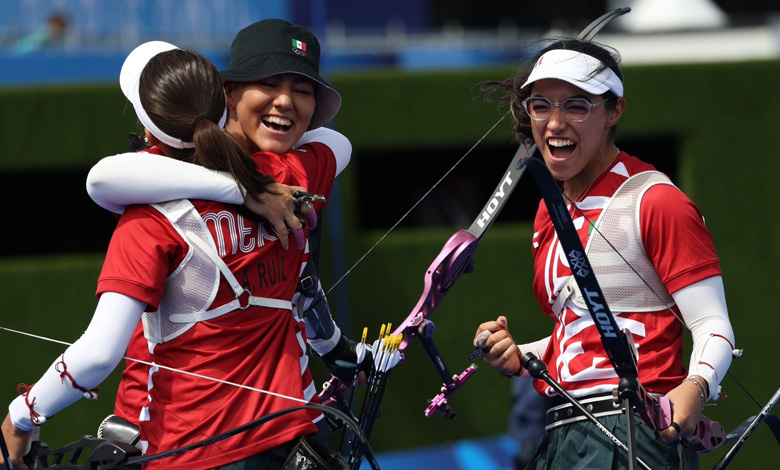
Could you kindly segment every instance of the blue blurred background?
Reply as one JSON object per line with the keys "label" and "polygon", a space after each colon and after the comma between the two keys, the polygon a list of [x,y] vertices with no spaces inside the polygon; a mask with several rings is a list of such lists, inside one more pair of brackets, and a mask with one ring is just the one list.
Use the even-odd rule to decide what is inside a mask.
{"label": "blue blurred background", "polygon": [[[391,67],[405,70],[458,69],[503,64],[516,59],[526,43],[545,35],[577,31],[608,9],[630,5],[634,12],[607,28],[628,63],[684,60],[689,56],[706,61],[706,50],[717,50],[717,57],[776,57],[780,52],[780,3],[775,0],[605,0],[584,2],[575,0],[538,1],[396,0],[389,2],[343,0],[0,0],[0,86],[32,85],[45,83],[114,81],[123,56],[139,43],[152,39],[165,40],[203,53],[220,67],[227,64],[232,37],[240,29],[261,18],[277,17],[310,27],[321,39],[325,51],[322,67],[328,70],[380,67]],[[691,51],[662,48],[657,40],[682,32],[690,34],[701,45],[691,44]],[[685,46],[685,42],[675,41],[676,46]]]}

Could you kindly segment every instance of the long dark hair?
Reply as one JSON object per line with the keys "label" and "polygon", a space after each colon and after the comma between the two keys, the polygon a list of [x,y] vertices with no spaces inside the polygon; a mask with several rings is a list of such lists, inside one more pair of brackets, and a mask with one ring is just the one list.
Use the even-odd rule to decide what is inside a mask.
{"label": "long dark hair", "polygon": [[171,149],[174,158],[215,170],[228,171],[236,182],[247,190],[248,195],[256,198],[261,194],[269,191],[267,187],[274,179],[259,172],[254,162],[233,138],[218,125],[226,106],[226,101],[221,79],[215,66],[197,52],[177,49],[158,54],[146,65],[140,77],[139,92],[142,106],[159,129],[171,136],[186,142],[194,142],[194,149]]}
{"label": "long dark hair", "polygon": [[[521,66],[516,74],[502,81],[489,81],[481,84],[481,93],[487,100],[502,103],[508,103],[515,122],[514,131],[518,142],[528,143],[532,142],[531,122],[522,105],[522,101],[531,95],[532,87],[521,88],[530,74],[533,67],[542,55],[551,50],[561,49],[577,51],[598,59],[603,65],[592,72],[593,77],[609,67],[623,82],[623,75],[619,65],[620,61],[620,56],[618,52],[610,47],[595,42],[569,38],[556,39],[535,54]],[[604,105],[609,109],[615,107],[615,101],[611,100]],[[616,96],[609,90],[603,96],[607,98]],[[611,130],[613,137],[617,126],[613,126]]]}

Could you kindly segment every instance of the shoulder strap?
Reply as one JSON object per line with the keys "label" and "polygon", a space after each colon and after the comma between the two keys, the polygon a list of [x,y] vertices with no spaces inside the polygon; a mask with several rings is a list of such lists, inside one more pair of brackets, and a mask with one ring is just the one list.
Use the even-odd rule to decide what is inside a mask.
{"label": "shoulder strap", "polygon": [[[234,275],[225,263],[218,255],[214,249],[208,245],[194,233],[190,231],[185,231],[186,238],[205,252],[219,269],[224,277],[228,282],[236,296],[234,300],[215,309],[193,313],[177,314],[170,315],[170,320],[174,322],[180,322],[201,321],[215,318],[222,315],[238,309],[244,310],[250,306],[260,306],[272,308],[292,310],[292,301],[252,296],[249,290],[242,287]],[[247,295],[247,301],[242,306],[240,296]]]}
{"label": "shoulder strap", "polygon": [[[613,310],[617,312],[634,312],[660,310],[673,306],[674,302],[659,277],[642,244],[640,226],[640,207],[642,199],[647,190],[658,184],[672,184],[668,177],[657,171],[646,171],[631,176],[620,186],[611,198],[595,223],[593,233],[589,238],[586,249],[586,253],[602,287],[604,295]],[[557,315],[569,298],[580,308],[586,308],[585,302],[572,276],[561,291],[551,307]],[[613,244],[619,242],[619,247]]]}
{"label": "shoulder strap", "polygon": [[[233,311],[247,309],[250,305],[292,310],[291,300],[273,299],[253,296],[248,289],[244,289],[222,259],[218,255],[216,247],[204,220],[189,200],[182,199],[151,205],[165,216],[190,247],[183,261],[166,281],[165,293],[157,313],[144,314],[145,335],[153,342],[161,343],[179,336],[200,321],[212,319]],[[234,300],[214,309],[208,310],[215,299],[219,286],[221,272],[235,294]],[[191,274],[185,277],[181,275],[184,271]]]}

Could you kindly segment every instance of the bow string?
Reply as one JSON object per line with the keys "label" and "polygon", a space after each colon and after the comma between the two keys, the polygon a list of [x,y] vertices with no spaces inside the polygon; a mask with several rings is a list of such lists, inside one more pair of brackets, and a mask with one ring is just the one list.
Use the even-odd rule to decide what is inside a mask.
{"label": "bow string", "polygon": [[[137,448],[128,444],[111,440],[86,436],[77,441],[53,450],[41,442],[34,442],[31,450],[25,458],[32,469],[45,468],[53,470],[91,470],[97,468],[103,470],[120,469],[158,460],[209,445],[250,430],[274,419],[293,412],[308,409],[317,409],[336,418],[352,431],[361,445],[373,469],[378,470],[379,466],[368,441],[361,429],[355,425],[355,420],[340,410],[320,404],[311,403],[299,398],[223,380],[129,357],[122,356],[127,360],[191,376],[285,399],[299,403],[301,405],[283,409],[203,440],[179,448],[139,457]],[[0,326],[0,330],[67,346],[73,344],[67,342]],[[5,462],[10,466],[4,438],[0,443]],[[80,458],[85,462],[79,463]]]}

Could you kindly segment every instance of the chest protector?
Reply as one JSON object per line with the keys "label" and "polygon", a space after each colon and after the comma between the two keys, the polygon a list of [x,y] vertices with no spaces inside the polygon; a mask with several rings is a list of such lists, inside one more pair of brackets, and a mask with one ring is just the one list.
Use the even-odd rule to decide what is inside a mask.
{"label": "chest protector", "polygon": [[[631,176],[618,189],[607,204],[594,225],[585,251],[607,302],[613,312],[637,312],[662,310],[674,306],[674,301],[661,281],[642,244],[640,228],[640,202],[646,191],[656,184],[674,185],[664,174],[656,171],[647,171]],[[558,315],[566,300],[571,299],[574,304],[583,309],[587,307],[573,277],[573,275],[561,290],[552,306],[553,312]]]}
{"label": "chest protector", "polygon": [[[274,299],[253,296],[249,290],[242,287],[223,260],[218,255],[215,244],[205,222],[189,200],[182,199],[158,204],[150,205],[164,215],[187,244],[189,249],[181,264],[166,279],[163,295],[157,311],[144,313],[142,318],[145,336],[152,346],[174,339],[193,327],[197,322],[215,318],[238,309],[244,310],[250,306],[262,306],[272,308],[293,310],[290,300]],[[214,309],[208,310],[217,294],[221,278],[220,273],[230,285],[235,294],[234,300]]]}

